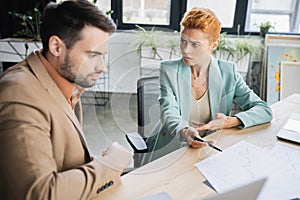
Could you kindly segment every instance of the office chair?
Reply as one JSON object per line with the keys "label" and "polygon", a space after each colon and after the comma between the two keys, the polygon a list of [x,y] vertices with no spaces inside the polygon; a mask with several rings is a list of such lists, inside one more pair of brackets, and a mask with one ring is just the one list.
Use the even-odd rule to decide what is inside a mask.
{"label": "office chair", "polygon": [[172,136],[166,128],[162,126],[160,119],[160,107],[158,99],[160,91],[159,76],[155,76],[153,77],[146,77],[140,78],[137,82],[137,95],[138,125],[138,129],[137,133],[130,133],[126,134],[126,138],[129,143],[134,150],[134,167],[136,168],[148,163],[158,158],[179,148],[180,146],[175,137]]}

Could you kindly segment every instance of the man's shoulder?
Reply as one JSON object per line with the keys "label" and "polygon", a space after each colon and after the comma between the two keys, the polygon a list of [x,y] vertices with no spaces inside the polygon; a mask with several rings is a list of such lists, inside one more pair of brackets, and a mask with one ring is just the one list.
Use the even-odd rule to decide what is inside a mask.
{"label": "man's shoulder", "polygon": [[28,80],[25,78],[32,75],[32,73],[28,67],[25,61],[23,61],[15,65],[10,67],[4,71],[0,78],[0,82],[11,82],[16,83]]}
{"label": "man's shoulder", "polygon": [[22,62],[10,67],[1,75],[0,80],[0,92],[1,94],[10,95],[8,94],[15,95],[19,95],[17,94],[13,94],[11,91],[22,93],[27,93],[34,90],[36,82],[36,79],[33,73],[26,64],[26,62]]}

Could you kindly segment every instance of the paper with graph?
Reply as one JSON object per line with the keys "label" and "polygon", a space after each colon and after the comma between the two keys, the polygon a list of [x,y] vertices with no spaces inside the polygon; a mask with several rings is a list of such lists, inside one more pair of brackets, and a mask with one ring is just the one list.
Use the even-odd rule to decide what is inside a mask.
{"label": "paper with graph", "polygon": [[[256,146],[245,141],[241,141],[224,150],[224,151],[199,162],[194,165],[196,166],[218,193],[222,193],[263,177],[268,177],[268,180],[259,197],[262,199],[280,199],[279,197],[295,196],[293,198],[297,197],[298,193],[293,186],[298,186],[295,188],[300,188],[300,151],[293,150],[293,149],[281,146],[277,146],[270,151]],[[279,190],[274,192],[275,188]],[[278,193],[275,196],[274,193]]]}
{"label": "paper with graph", "polygon": [[258,199],[264,200],[265,199],[295,199],[300,198],[300,152],[287,146],[282,144],[277,144],[270,152],[273,156],[278,158],[284,161],[284,165],[280,166],[270,177]]}

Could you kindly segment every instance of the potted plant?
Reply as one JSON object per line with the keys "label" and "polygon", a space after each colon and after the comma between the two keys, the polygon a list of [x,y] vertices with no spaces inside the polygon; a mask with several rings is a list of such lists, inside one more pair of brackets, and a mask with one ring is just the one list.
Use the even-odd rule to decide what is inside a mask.
{"label": "potted plant", "polygon": [[164,59],[170,59],[175,58],[179,56],[179,41],[180,41],[178,32],[169,32],[155,29],[154,25],[151,29],[144,28],[138,25],[135,26],[139,29],[135,30],[137,38],[132,44],[136,50],[140,58],[140,76],[149,75],[156,75],[158,70],[159,62]]}
{"label": "potted plant", "polygon": [[261,37],[264,38],[266,34],[267,33],[271,30],[269,29],[274,29],[275,31],[275,26],[269,21],[264,21],[262,22],[258,25],[256,24],[259,28],[260,33],[259,31]]}
{"label": "potted plant", "polygon": [[227,32],[223,32],[220,36],[219,43],[217,47],[214,52],[214,55],[218,57],[222,57],[222,59],[238,62],[242,60],[246,55],[255,56],[260,55],[262,50],[263,50],[263,46],[260,42],[260,41],[255,38],[253,38],[249,36],[242,37],[238,36],[237,38],[227,36]]}
{"label": "potted plant", "polygon": [[248,72],[251,64],[251,59],[256,56],[261,56],[263,51],[264,47],[260,40],[257,38],[248,36],[244,36],[242,37],[239,35],[235,37],[228,36],[226,32],[224,32],[220,35],[220,39],[219,44],[213,53],[214,53],[215,57],[221,59],[231,61],[236,63],[237,69],[242,76],[245,81],[248,81],[249,76],[250,76]]}
{"label": "potted plant", "polygon": [[179,34],[177,31],[173,32],[169,32],[160,30],[156,30],[154,26],[149,30],[147,30],[144,28],[138,25],[135,26],[138,28],[135,32],[137,34],[137,38],[133,43],[133,45],[136,49],[138,54],[141,54],[143,48],[147,48],[151,50],[152,56],[150,56],[154,58],[157,57],[161,59],[163,59],[159,52],[159,49],[168,49],[170,52],[170,57],[175,54],[179,54]]}
{"label": "potted plant", "polygon": [[[40,30],[41,18],[40,3],[38,0],[37,2],[34,6],[33,10],[30,10],[25,13],[9,12],[10,15],[19,20],[22,29],[16,32],[16,33],[12,36],[25,38],[29,40],[39,41],[40,39]],[[110,10],[109,10],[105,12],[108,16],[110,14],[114,11]],[[93,0],[93,3],[97,4],[97,0]]]}
{"label": "potted plant", "polygon": [[157,49],[162,46],[159,44],[162,44],[161,43],[159,35],[162,33],[156,30],[155,31],[155,27],[152,27],[149,31],[142,27],[138,25],[135,26],[138,28],[138,31],[136,32],[137,36],[137,40],[132,44],[135,46],[136,46],[137,53],[140,55],[142,55],[142,51],[143,47],[148,47],[151,51],[152,56],[151,57],[155,58],[156,56],[160,57],[161,56],[157,53]]}
{"label": "potted plant", "polygon": [[40,31],[41,17],[41,13],[39,9],[38,10],[39,4],[40,3],[36,3],[33,9],[34,10],[30,10],[25,13],[9,12],[12,16],[18,19],[22,28],[22,29],[16,32],[13,36],[26,38],[38,41],[39,39],[40,41]]}
{"label": "potted plant", "polygon": [[[41,17],[41,13],[40,9],[42,9],[42,7],[40,7],[40,3],[38,0],[35,4],[33,9],[29,10],[24,13],[19,13],[14,11],[10,11],[8,12],[13,18],[17,19],[19,23],[21,28],[15,33],[12,36],[14,37],[1,40],[10,44],[10,45],[18,56],[22,59],[24,59],[27,55],[27,53],[31,50],[31,46],[32,48],[36,48],[36,47],[40,48],[41,45],[40,40],[40,31]],[[22,53],[24,49],[25,49],[25,53]]]}

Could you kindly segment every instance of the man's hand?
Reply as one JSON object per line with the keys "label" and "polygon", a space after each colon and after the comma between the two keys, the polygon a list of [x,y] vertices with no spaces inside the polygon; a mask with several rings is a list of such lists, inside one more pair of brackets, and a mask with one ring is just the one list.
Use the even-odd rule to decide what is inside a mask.
{"label": "man's hand", "polygon": [[113,142],[111,146],[110,146],[103,152],[102,156],[103,156],[101,160],[103,160],[104,161],[106,165],[110,165],[113,168],[115,168],[122,171],[123,169],[128,167],[132,160],[132,157],[133,155],[117,142]]}

